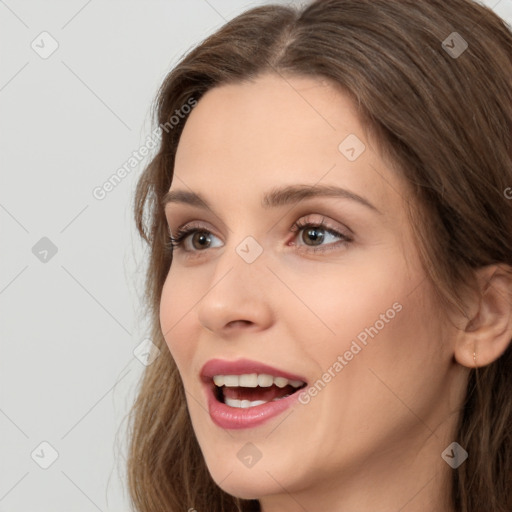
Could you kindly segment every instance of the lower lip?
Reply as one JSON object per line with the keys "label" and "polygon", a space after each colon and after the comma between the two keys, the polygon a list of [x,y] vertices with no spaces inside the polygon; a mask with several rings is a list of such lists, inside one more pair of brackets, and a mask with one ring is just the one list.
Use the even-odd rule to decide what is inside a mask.
{"label": "lower lip", "polygon": [[213,422],[220,427],[226,429],[237,429],[252,428],[261,425],[282,413],[298,400],[300,392],[296,392],[284,398],[253,407],[245,408],[235,408],[218,401],[215,396],[211,385],[206,385],[208,408],[210,416]]}

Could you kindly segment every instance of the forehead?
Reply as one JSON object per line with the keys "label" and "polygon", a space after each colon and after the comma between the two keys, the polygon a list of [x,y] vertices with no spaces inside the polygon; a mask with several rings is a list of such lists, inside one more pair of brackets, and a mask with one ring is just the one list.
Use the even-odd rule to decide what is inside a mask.
{"label": "forehead", "polygon": [[187,120],[178,149],[177,160],[181,160],[185,152],[187,158],[200,158],[205,153],[222,155],[226,159],[234,160],[238,157],[257,157],[257,162],[272,159],[279,161],[282,150],[286,147],[287,157],[291,154],[304,155],[320,148],[330,148],[331,159],[337,152],[337,139],[345,132],[362,131],[351,103],[325,81],[302,77],[282,77],[268,73],[252,81],[225,85],[211,89],[203,96]]}
{"label": "forehead", "polygon": [[[368,139],[350,97],[325,79],[304,77],[283,77],[268,73],[252,81],[225,85],[213,88],[203,96],[188,118],[181,136],[175,160],[175,174],[190,188],[207,196],[209,190],[217,196],[236,191],[238,199],[252,197],[257,190],[266,190],[272,186],[298,183],[335,185],[342,186],[366,197],[384,210],[389,208],[390,200],[399,209],[403,185],[397,175],[384,164]],[[182,188],[179,181],[173,180],[172,188]]]}

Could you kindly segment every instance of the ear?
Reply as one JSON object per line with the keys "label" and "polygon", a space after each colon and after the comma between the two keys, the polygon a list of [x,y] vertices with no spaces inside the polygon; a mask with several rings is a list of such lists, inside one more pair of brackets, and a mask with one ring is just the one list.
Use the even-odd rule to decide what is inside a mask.
{"label": "ear", "polygon": [[500,265],[490,265],[477,270],[477,278],[479,294],[469,306],[470,314],[456,340],[454,356],[458,363],[469,368],[482,367],[488,365],[500,357],[506,350],[512,340],[512,267]]}

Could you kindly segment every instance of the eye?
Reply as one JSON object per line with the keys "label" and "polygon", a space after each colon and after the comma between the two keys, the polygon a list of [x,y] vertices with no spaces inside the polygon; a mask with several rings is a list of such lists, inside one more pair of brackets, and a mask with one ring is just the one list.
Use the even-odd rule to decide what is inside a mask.
{"label": "eye", "polygon": [[[346,233],[342,233],[327,223],[323,217],[320,221],[316,221],[309,216],[294,223],[289,231],[298,235],[303,232],[302,236],[296,236],[306,243],[292,243],[291,246],[296,246],[298,251],[310,252],[312,253],[333,250],[346,245],[352,241],[352,237],[348,233],[349,229],[345,228]],[[221,246],[223,244],[211,245],[213,239],[218,239],[212,232],[202,226],[193,223],[182,228],[179,228],[175,237],[169,236],[168,250],[172,251],[177,249],[182,250],[187,253],[187,257],[196,256],[208,249]],[[338,242],[326,244],[322,242],[334,238],[339,238]]]}
{"label": "eye", "polygon": [[[297,245],[300,251],[313,252],[323,252],[333,250],[346,245],[352,241],[352,237],[347,233],[342,233],[327,223],[323,217],[319,222],[309,217],[305,219],[301,219],[294,224],[290,231],[303,234],[297,238],[306,243]],[[339,238],[339,242],[327,244],[321,244],[330,238]]]}
{"label": "eye", "polygon": [[211,248],[210,244],[213,237],[216,238],[210,231],[201,226],[196,226],[193,224],[183,228],[179,228],[175,237],[169,236],[169,248],[172,250],[178,248],[188,253],[201,252],[205,249]]}

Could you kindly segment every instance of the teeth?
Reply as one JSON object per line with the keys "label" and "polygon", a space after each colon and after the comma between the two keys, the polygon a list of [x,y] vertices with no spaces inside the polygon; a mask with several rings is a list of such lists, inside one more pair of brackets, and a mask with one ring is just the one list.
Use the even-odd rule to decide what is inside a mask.
{"label": "teeth", "polygon": [[238,408],[248,408],[257,406],[263,404],[267,403],[267,401],[262,400],[252,401],[246,400],[242,400],[227,398],[226,396],[225,400],[225,404],[231,407]]}
{"label": "teeth", "polygon": [[239,385],[243,387],[257,387],[258,385],[258,376],[255,372],[254,374],[248,374],[240,375],[238,379],[239,381]]}
{"label": "teeth", "polygon": [[230,387],[250,387],[254,388],[259,386],[262,387],[269,387],[274,384],[280,388],[290,385],[295,388],[301,387],[305,382],[298,380],[289,380],[283,377],[273,377],[272,375],[264,374],[254,374],[232,375],[217,375],[213,377],[214,384],[219,387],[223,386]]}
{"label": "teeth", "polygon": [[239,385],[239,376],[233,375],[225,375],[224,378],[224,385],[227,387],[238,387]]}
{"label": "teeth", "polygon": [[[231,407],[238,408],[248,408],[253,407],[267,403],[269,401],[260,400],[256,401],[242,400],[227,398],[225,398],[225,404]],[[286,396],[273,399],[272,402],[277,401],[290,395],[286,395]]]}
{"label": "teeth", "polygon": [[274,380],[274,384],[280,388],[281,388],[285,387],[288,383],[288,379],[281,377],[275,377]]}
{"label": "teeth", "polygon": [[271,375],[265,374],[261,374],[257,376],[258,386],[263,387],[269,387],[273,385],[273,378]]}
{"label": "teeth", "polygon": [[213,380],[216,386],[220,387],[224,385],[224,376],[222,375],[217,375],[213,377]]}

